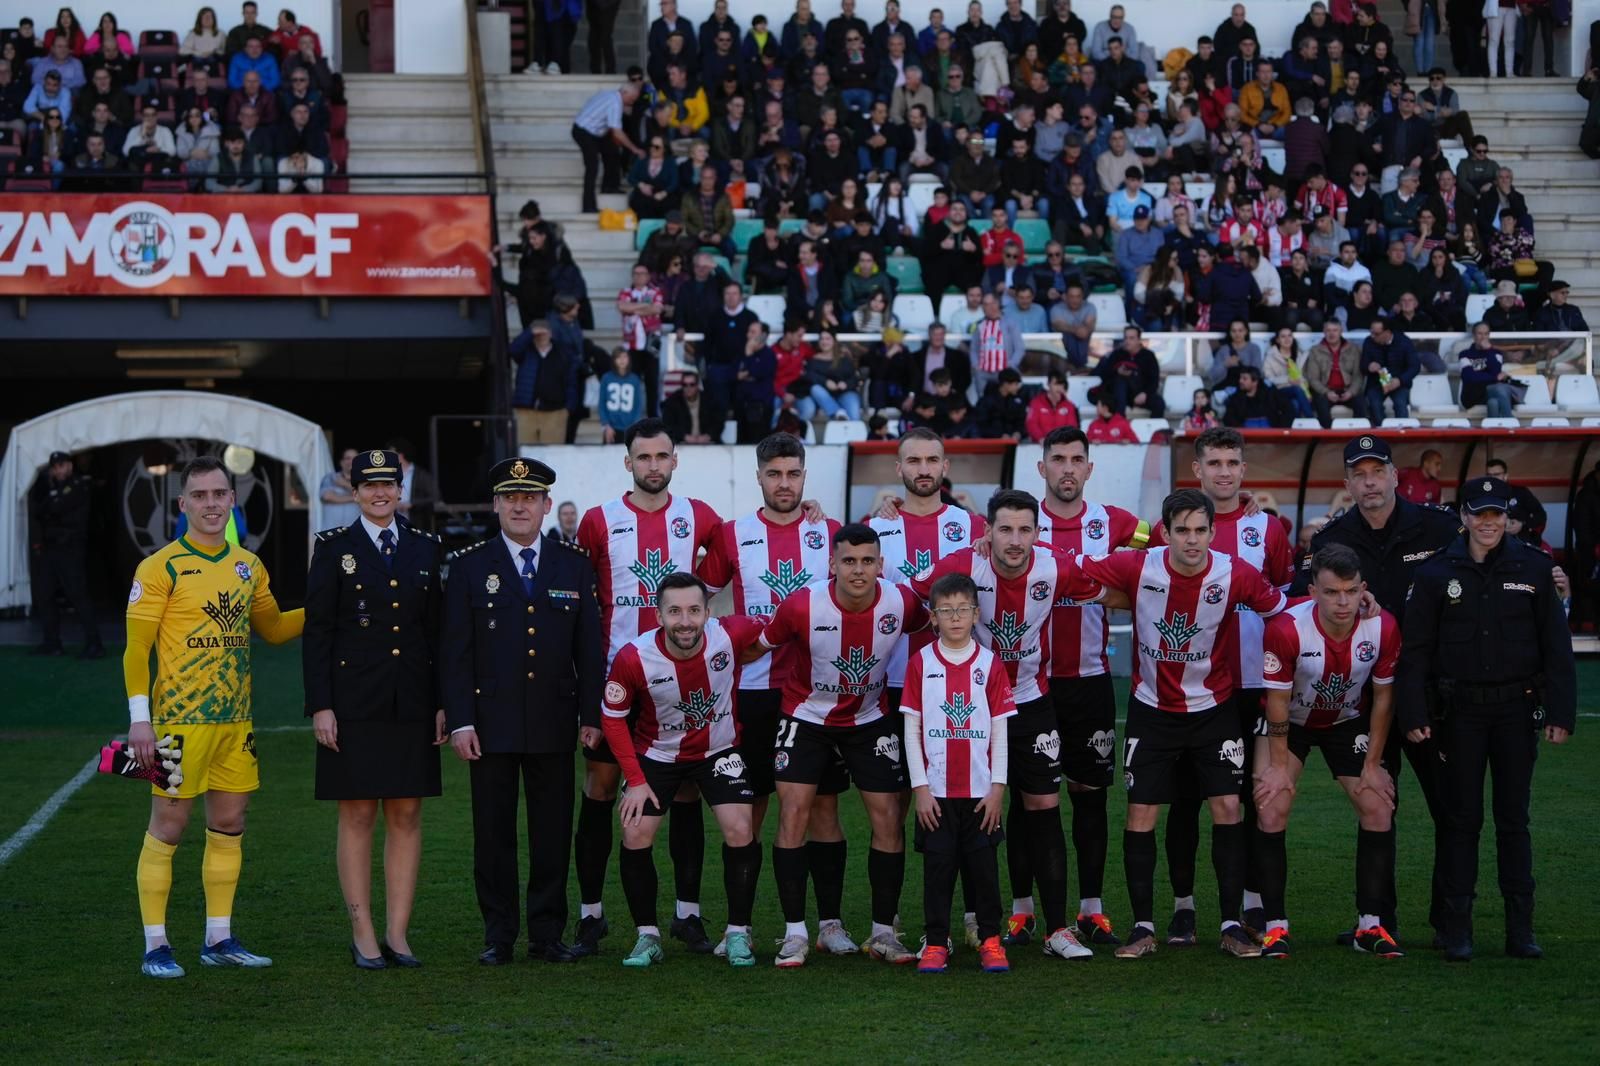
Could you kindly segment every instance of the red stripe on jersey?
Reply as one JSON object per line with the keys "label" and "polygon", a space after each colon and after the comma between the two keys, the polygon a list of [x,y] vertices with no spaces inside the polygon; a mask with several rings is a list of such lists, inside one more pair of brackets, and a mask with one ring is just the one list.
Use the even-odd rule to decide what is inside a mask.
{"label": "red stripe on jersey", "polygon": [[[870,609],[858,612],[846,611],[839,605],[841,656],[847,661],[854,661],[858,648],[863,658],[871,658],[874,641],[873,631],[875,611]],[[865,694],[849,696],[842,696],[827,716],[824,724],[830,726],[854,726],[868,706]],[[859,680],[852,681],[843,671],[836,669],[835,675],[839,684],[861,685]],[[882,599],[885,591],[881,586],[874,600],[874,607]],[[881,705],[882,693],[881,687],[872,702]],[[833,593],[831,584],[828,589],[830,597]]]}
{"label": "red stripe on jersey", "polygon": [[[1068,678],[1097,676],[1110,671],[1106,649],[1109,633],[1109,621],[1106,609],[1096,603],[1084,603],[1059,594],[1052,614],[1049,676]],[[1077,515],[1067,518],[1050,511],[1048,500],[1041,504],[1039,542],[1060,554],[1102,555],[1130,544],[1141,523],[1136,516],[1120,508],[1084,501]]]}
{"label": "red stripe on jersey", "polygon": [[[945,767],[945,796],[970,797],[972,784],[970,739],[952,738],[944,741]],[[979,657],[975,654],[961,664],[953,664],[938,653],[937,644],[930,645],[933,654],[944,667],[946,675],[946,690],[948,694],[965,693],[970,703],[974,694],[971,669]],[[935,719],[943,719],[945,730],[957,731],[967,726],[969,720],[963,719],[959,721],[937,709],[934,713]]]}
{"label": "red stripe on jersey", "polygon": [[[716,701],[718,693],[712,683],[704,650],[702,654],[687,660],[678,660],[674,662],[680,692],[686,694],[707,693]],[[711,729],[695,729],[685,733],[678,747],[677,762],[689,762],[702,760],[709,754]],[[736,713],[732,718],[734,725],[734,743],[738,738],[738,721]],[[658,645],[664,647],[661,643],[664,633],[657,632]],[[732,686],[725,686],[725,693]]]}
{"label": "red stripe on jersey", "polygon": [[[870,518],[868,523],[880,536],[884,577],[898,585],[906,584],[918,573],[930,568],[943,558],[968,547],[982,537],[986,529],[985,518],[946,503],[937,511],[928,515],[913,515],[902,512],[894,519]],[[902,685],[908,655],[932,643],[932,632],[911,633],[893,652],[887,677],[889,685],[897,687]]]}

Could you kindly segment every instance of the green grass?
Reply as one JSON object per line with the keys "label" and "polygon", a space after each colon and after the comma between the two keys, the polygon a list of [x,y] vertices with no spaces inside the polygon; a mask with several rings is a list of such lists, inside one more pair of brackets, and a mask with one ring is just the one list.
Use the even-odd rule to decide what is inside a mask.
{"label": "green grass", "polygon": [[[763,871],[756,915],[761,966],[745,973],[673,950],[659,970],[626,973],[619,964],[632,939],[620,887],[613,881],[605,897],[614,928],[601,957],[563,968],[526,963],[491,971],[474,965],[482,933],[472,891],[470,814],[465,769],[447,756],[445,796],[427,805],[423,870],[411,940],[426,969],[358,974],[346,955],[347,930],[333,865],[333,808],[311,799],[312,743],[307,733],[265,732],[258,738],[264,786],[252,805],[235,926],[250,946],[276,958],[267,972],[213,971],[196,964],[202,924],[199,826],[178,851],[169,926],[190,977],[158,983],[137,975],[141,943],[132,874],[148,809],[143,785],[95,778],[0,873],[0,1058],[8,1062],[201,1061],[255,1062],[406,1061],[488,1062],[617,1059],[648,1063],[1069,1061],[1204,1062],[1585,1062],[1600,1058],[1594,887],[1600,875],[1591,813],[1600,805],[1600,768],[1593,722],[1586,721],[1569,747],[1542,750],[1534,806],[1542,964],[1504,959],[1491,842],[1485,846],[1477,962],[1449,968],[1424,946],[1399,963],[1383,963],[1331,945],[1352,911],[1353,817],[1321,767],[1309,769],[1290,834],[1291,906],[1299,952],[1285,963],[1226,960],[1209,945],[1136,964],[1101,957],[1077,965],[1044,960],[1036,947],[1013,949],[1011,975],[980,975],[972,951],[957,950],[950,975],[931,979],[858,959],[816,958],[799,973],[769,966],[779,922],[769,869]],[[37,661],[8,648],[0,652],[9,697],[0,736],[0,839],[8,837],[116,731],[124,716],[117,662]],[[265,729],[301,723],[298,648],[257,648],[257,724]],[[1408,932],[1423,939],[1429,828],[1414,789],[1400,816],[1402,916]],[[846,923],[860,935],[868,925],[864,846],[852,849]],[[1106,898],[1114,920],[1128,923],[1120,863],[1120,816],[1115,816]],[[720,860],[712,837],[703,900],[711,927],[722,924]],[[920,921],[920,861],[911,859],[902,911],[911,940]],[[846,797],[847,834],[862,842],[865,822],[853,797]],[[1204,924],[1216,913],[1203,855],[1199,895]],[[664,907],[670,907],[671,876],[664,843],[658,849]],[[1588,665],[1581,679],[1600,682],[1600,667]]]}

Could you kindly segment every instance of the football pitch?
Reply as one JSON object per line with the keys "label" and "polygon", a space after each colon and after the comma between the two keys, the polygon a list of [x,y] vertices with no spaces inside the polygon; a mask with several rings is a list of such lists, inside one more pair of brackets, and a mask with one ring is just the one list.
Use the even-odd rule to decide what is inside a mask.
{"label": "football pitch", "polygon": [[[770,966],[780,922],[767,854],[755,911],[758,968],[733,972],[718,958],[689,956],[668,940],[666,965],[636,973],[619,965],[633,938],[614,864],[605,900],[612,927],[600,957],[561,967],[526,962],[491,970],[475,965],[482,933],[473,890],[467,770],[445,751],[445,795],[425,805],[424,853],[411,942],[425,969],[356,972],[334,867],[334,807],[312,800],[313,743],[301,711],[299,648],[255,646],[255,705],[263,788],[252,802],[234,928],[249,947],[276,960],[269,971],[212,970],[197,963],[202,934],[201,827],[193,823],[176,857],[168,928],[188,977],[167,983],[143,978],[134,867],[148,813],[147,785],[97,776],[72,793],[36,835],[0,862],[0,1062],[549,1062],[620,1059],[638,1063],[893,1062],[1483,1063],[1600,1061],[1600,933],[1593,921],[1600,862],[1594,813],[1600,806],[1600,663],[1580,664],[1580,728],[1566,748],[1542,747],[1534,788],[1534,833],[1542,963],[1505,959],[1491,828],[1485,835],[1474,963],[1448,968],[1428,946],[1425,920],[1430,823],[1407,773],[1399,823],[1403,961],[1381,961],[1332,944],[1353,913],[1354,816],[1320,763],[1308,767],[1289,832],[1290,906],[1297,952],[1290,960],[1232,960],[1216,951],[1214,886],[1204,844],[1198,881],[1202,945],[1137,963],[1099,957],[1074,964],[1043,958],[1037,945],[1011,949],[1011,974],[980,974],[974,952],[958,947],[947,975],[924,977],[867,960],[816,956],[799,972]],[[126,723],[118,660],[31,659],[22,648],[0,649],[7,694],[0,731],[0,852]],[[854,795],[843,802],[851,848],[845,926],[863,937],[868,927],[864,816]],[[1121,869],[1121,818],[1115,796],[1105,904],[1120,929],[1130,924]],[[709,930],[724,924],[719,850],[710,817],[703,905]],[[908,943],[920,936],[921,861],[911,857],[901,911]],[[656,850],[664,917],[670,913],[672,877],[663,834]],[[1158,874],[1158,926],[1171,901]]]}

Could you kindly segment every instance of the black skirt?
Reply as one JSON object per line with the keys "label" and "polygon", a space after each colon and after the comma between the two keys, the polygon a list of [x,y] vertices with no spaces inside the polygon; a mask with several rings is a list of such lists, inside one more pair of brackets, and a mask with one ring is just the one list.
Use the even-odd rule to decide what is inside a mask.
{"label": "black skirt", "polygon": [[363,800],[397,798],[437,797],[442,791],[439,749],[433,745],[434,723],[432,719],[424,721],[338,721],[338,753],[318,744],[316,755],[315,798],[321,800]]}

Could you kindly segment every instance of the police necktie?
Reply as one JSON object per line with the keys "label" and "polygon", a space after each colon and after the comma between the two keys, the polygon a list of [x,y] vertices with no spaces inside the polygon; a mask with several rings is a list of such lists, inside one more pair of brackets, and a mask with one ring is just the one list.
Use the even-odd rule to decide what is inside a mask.
{"label": "police necktie", "polygon": [[393,566],[394,544],[394,535],[391,529],[385,528],[380,532],[379,539],[381,551],[386,567],[391,570]]}
{"label": "police necktie", "polygon": [[522,579],[527,598],[532,600],[535,571],[535,552],[532,547],[521,549],[520,556],[523,560]]}

